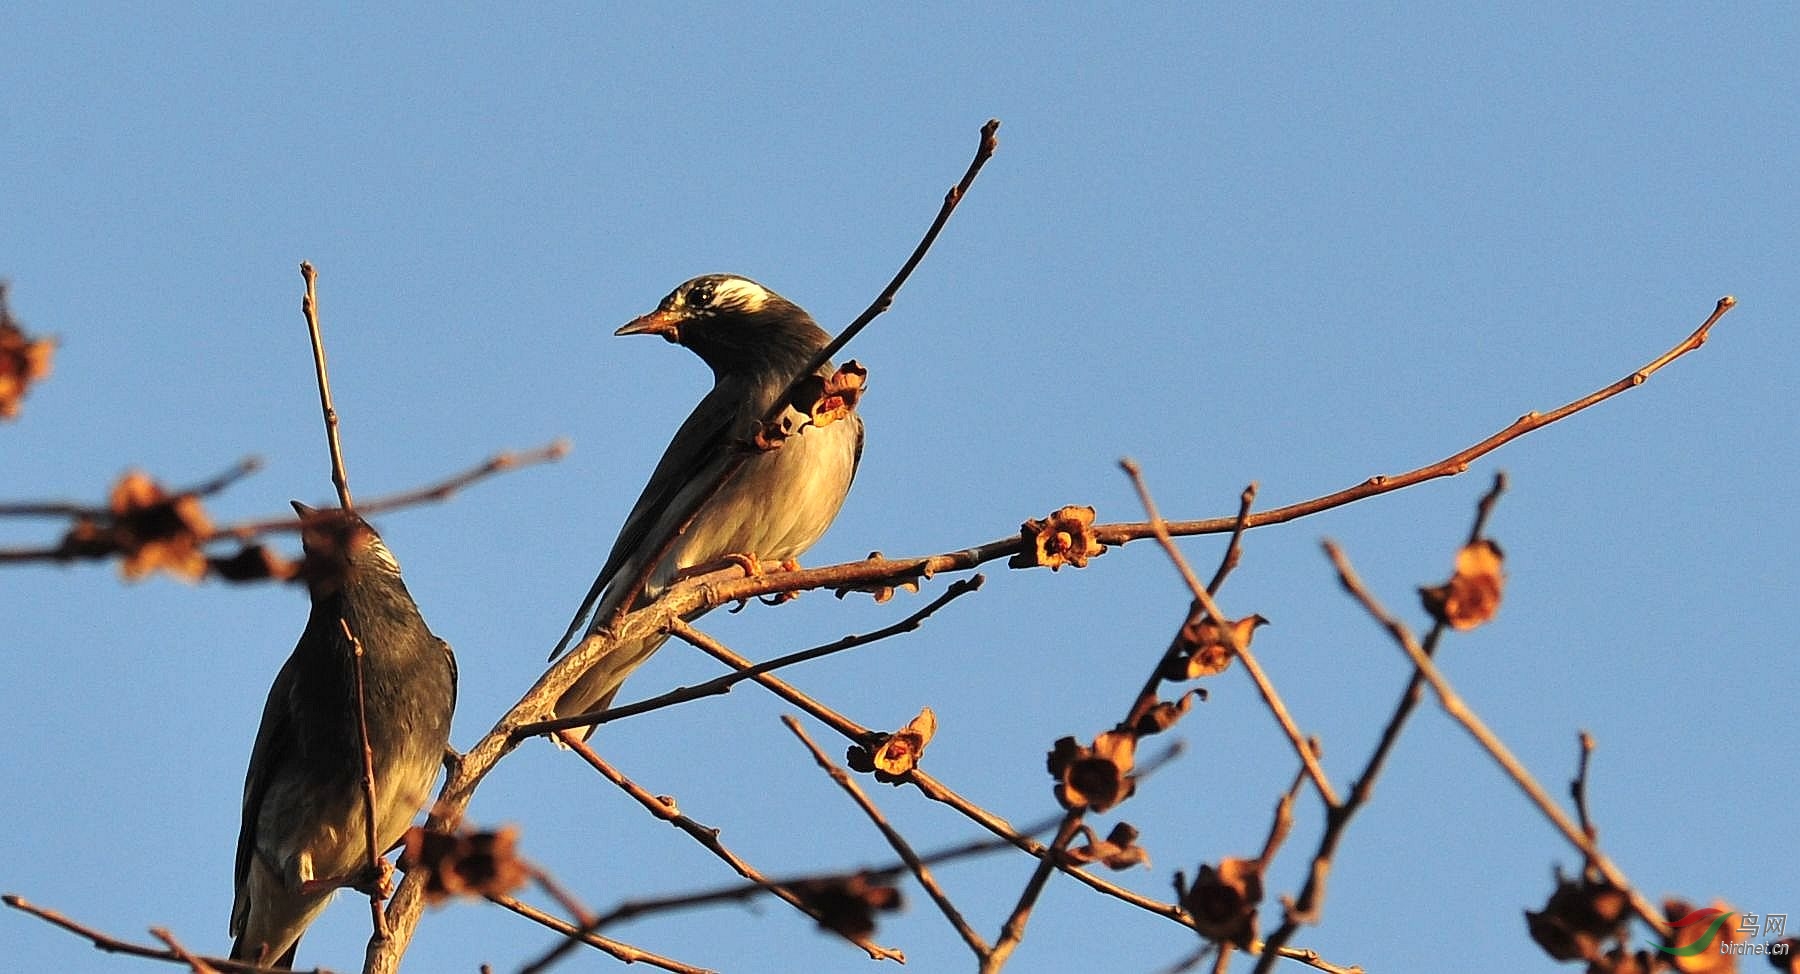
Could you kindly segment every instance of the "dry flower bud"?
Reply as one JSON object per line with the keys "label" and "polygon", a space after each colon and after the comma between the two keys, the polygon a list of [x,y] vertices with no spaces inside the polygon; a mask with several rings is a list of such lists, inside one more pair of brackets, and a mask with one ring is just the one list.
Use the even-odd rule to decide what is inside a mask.
{"label": "dry flower bud", "polygon": [[1136,736],[1130,732],[1110,731],[1099,735],[1091,746],[1078,745],[1072,737],[1059,738],[1047,759],[1048,772],[1058,780],[1054,794],[1065,809],[1086,808],[1095,812],[1104,812],[1128,798],[1135,789],[1135,780],[1131,774],[1134,762]]}
{"label": "dry flower bud", "polygon": [[1500,606],[1504,584],[1503,555],[1496,543],[1482,539],[1462,548],[1457,555],[1454,576],[1444,585],[1419,589],[1425,609],[1436,619],[1460,631],[1473,629],[1491,620]]}
{"label": "dry flower bud", "polygon": [[1257,937],[1257,907],[1263,896],[1260,862],[1254,860],[1224,858],[1217,868],[1209,864],[1202,865],[1192,887],[1186,887],[1180,874],[1176,877],[1176,887],[1180,904],[1193,918],[1197,931],[1204,937],[1230,947],[1248,947]]}
{"label": "dry flower bud", "polygon": [[1070,847],[1063,852],[1064,859],[1077,864],[1099,862],[1116,871],[1139,865],[1149,866],[1148,852],[1135,844],[1139,831],[1128,823],[1121,822],[1116,824],[1105,840],[1098,839],[1090,828],[1084,825],[1080,827],[1087,840],[1083,845]]}
{"label": "dry flower bud", "polygon": [[800,881],[787,886],[817,917],[820,925],[847,938],[858,939],[871,935],[875,929],[875,913],[901,909],[903,899],[899,890],[884,880],[867,873],[858,873],[850,876]]}
{"label": "dry flower bud", "polygon": [[1600,956],[1602,946],[1620,934],[1627,919],[1628,898],[1623,892],[1603,881],[1570,880],[1559,875],[1557,886],[1540,912],[1525,911],[1530,936],[1552,959],[1560,961],[1593,960]]}
{"label": "dry flower bud", "polygon": [[208,567],[215,574],[226,581],[235,582],[250,582],[267,580],[286,581],[297,576],[300,571],[300,565],[284,558],[267,546],[260,544],[245,545],[237,554],[227,557],[212,557],[208,559]]}
{"label": "dry flower bud", "polygon": [[401,867],[409,873],[421,867],[429,872],[423,893],[427,902],[434,905],[457,896],[507,895],[525,884],[532,872],[531,867],[516,853],[517,829],[509,826],[496,831],[453,834],[413,827],[404,835]]}
{"label": "dry flower bud", "polygon": [[124,558],[121,569],[127,580],[135,580],[160,569],[190,581],[198,580],[207,571],[207,560],[200,547],[213,528],[197,497],[191,494],[168,496],[159,485],[141,472],[129,471],[114,485],[109,499],[113,543]]}
{"label": "dry flower bud", "polygon": [[840,367],[829,377],[823,379],[809,410],[812,424],[819,427],[829,426],[834,422],[847,418],[855,409],[860,400],[866,382],[867,370],[856,361],[852,359]]}
{"label": "dry flower bud", "polygon": [[1172,643],[1159,675],[1165,680],[1178,682],[1216,675],[1227,669],[1235,655],[1227,634],[1236,639],[1236,646],[1250,646],[1256,627],[1268,624],[1268,620],[1260,615],[1252,615],[1220,625],[1209,616],[1190,620],[1184,624]]}
{"label": "dry flower bud", "polygon": [[879,781],[894,783],[916,766],[936,729],[935,713],[926,706],[905,728],[888,736],[869,756],[869,763]]}
{"label": "dry flower bud", "polygon": [[1190,710],[1195,699],[1205,700],[1207,695],[1204,689],[1196,688],[1185,693],[1174,701],[1159,701],[1142,714],[1132,727],[1133,731],[1141,737],[1166,731],[1182,718]]}
{"label": "dry flower bud", "polygon": [[1021,524],[1021,536],[1026,548],[1007,562],[1011,568],[1050,567],[1054,572],[1065,564],[1084,569],[1089,559],[1104,553],[1107,548],[1097,540],[1093,530],[1095,511],[1092,507],[1070,505],[1061,508],[1043,520],[1031,519]]}
{"label": "dry flower bud", "polygon": [[0,281],[0,420],[9,420],[18,416],[22,401],[30,386],[50,374],[55,346],[54,339],[28,337],[11,314],[7,304],[5,283]]}

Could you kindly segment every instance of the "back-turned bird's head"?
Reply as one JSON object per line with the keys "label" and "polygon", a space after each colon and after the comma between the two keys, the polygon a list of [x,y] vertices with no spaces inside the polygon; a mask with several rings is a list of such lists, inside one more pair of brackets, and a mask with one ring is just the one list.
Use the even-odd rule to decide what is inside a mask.
{"label": "back-turned bird's head", "polygon": [[629,322],[615,333],[619,335],[654,334],[690,349],[713,369],[715,377],[765,371],[792,372],[828,343],[829,337],[803,309],[755,281],[729,273],[699,276],[678,286],[652,311]]}
{"label": "back-turned bird's head", "polygon": [[363,518],[351,511],[312,508],[298,501],[291,501],[302,522],[301,533],[305,559],[302,572],[314,603],[345,593],[361,594],[395,589],[403,596],[405,591],[399,564],[379,535]]}

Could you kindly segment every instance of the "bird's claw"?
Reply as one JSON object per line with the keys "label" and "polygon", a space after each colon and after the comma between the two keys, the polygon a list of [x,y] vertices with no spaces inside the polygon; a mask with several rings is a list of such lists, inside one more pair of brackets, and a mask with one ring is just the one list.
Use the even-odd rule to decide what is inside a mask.
{"label": "bird's claw", "polygon": [[365,870],[352,887],[363,894],[385,900],[392,896],[395,886],[393,879],[396,867],[384,857],[376,860],[377,865]]}

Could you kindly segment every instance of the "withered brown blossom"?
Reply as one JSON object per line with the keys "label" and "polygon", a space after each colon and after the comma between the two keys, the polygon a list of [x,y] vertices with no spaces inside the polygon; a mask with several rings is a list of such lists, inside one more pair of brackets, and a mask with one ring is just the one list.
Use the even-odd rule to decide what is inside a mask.
{"label": "withered brown blossom", "polygon": [[1078,864],[1098,862],[1116,871],[1139,865],[1149,866],[1149,857],[1147,851],[1135,844],[1140,832],[1127,822],[1118,822],[1104,840],[1098,839],[1090,828],[1084,825],[1080,829],[1086,840],[1085,844],[1069,846],[1062,854],[1066,860]]}
{"label": "withered brown blossom", "polygon": [[1475,628],[1491,620],[1500,606],[1504,586],[1503,555],[1498,545],[1488,539],[1482,539],[1462,548],[1458,554],[1453,577],[1443,585],[1419,589],[1421,598],[1426,609],[1435,619],[1461,631]]}
{"label": "withered brown blossom", "polygon": [[1009,568],[1049,567],[1054,571],[1066,564],[1078,568],[1085,568],[1089,559],[1104,553],[1107,547],[1098,541],[1093,530],[1096,509],[1086,506],[1069,505],[1062,507],[1044,519],[1030,519],[1021,524],[1021,537],[1027,548],[1009,559]]}
{"label": "withered brown blossom", "polygon": [[[112,522],[107,541],[124,556],[120,569],[127,580],[136,580],[159,569],[192,582],[205,574],[209,565],[201,546],[213,530],[198,498],[192,494],[167,495],[161,486],[139,471],[129,471],[113,486],[108,505]],[[77,524],[64,544],[83,543],[83,537],[94,533],[95,525],[85,521]]]}
{"label": "withered brown blossom", "polygon": [[845,877],[835,877],[797,882],[786,886],[816,915],[821,926],[848,938],[858,939],[870,936],[875,931],[875,913],[896,911],[902,907],[903,899],[899,890],[875,874],[858,873]]}
{"label": "withered brown blossom", "polygon": [[935,713],[927,706],[904,728],[891,734],[881,734],[871,748],[853,744],[847,752],[847,762],[852,769],[864,773],[873,772],[877,780],[889,784],[898,784],[917,764],[936,729]]}
{"label": "withered brown blossom", "polygon": [[1260,615],[1252,615],[1236,620],[1229,620],[1224,627],[1209,616],[1190,620],[1184,624],[1172,642],[1159,674],[1165,681],[1180,682],[1218,674],[1227,669],[1235,656],[1227,634],[1235,638],[1237,646],[1249,647],[1257,627],[1268,624],[1268,620]]}
{"label": "withered brown blossom", "polygon": [[1131,773],[1134,765],[1136,734],[1115,730],[1100,734],[1091,746],[1079,745],[1072,736],[1059,739],[1047,757],[1047,770],[1056,780],[1055,797],[1065,809],[1086,808],[1095,812],[1104,812],[1128,798],[1135,791],[1135,780]]}
{"label": "withered brown blossom", "polygon": [[1263,896],[1260,861],[1227,857],[1216,867],[1206,863],[1201,866],[1192,886],[1185,886],[1182,875],[1177,873],[1176,886],[1179,903],[1194,920],[1196,929],[1202,936],[1228,947],[1248,947],[1257,937],[1258,906]]}
{"label": "withered brown blossom", "polygon": [[6,282],[0,282],[0,420],[13,420],[20,412],[22,400],[32,384],[48,376],[51,372],[55,341],[47,338],[34,338],[26,334],[11,314],[7,301]]}
{"label": "withered brown blossom", "polygon": [[1592,960],[1602,957],[1602,949],[1607,942],[1620,938],[1629,919],[1627,894],[1603,881],[1590,881],[1586,878],[1574,879],[1559,876],[1557,885],[1541,911],[1525,911],[1530,936],[1551,958],[1559,961]]}
{"label": "withered brown blossom", "polygon": [[1207,695],[1204,689],[1196,688],[1185,693],[1173,701],[1159,701],[1147,709],[1132,726],[1132,730],[1141,737],[1166,731],[1182,718],[1191,708],[1195,699],[1205,700]]}
{"label": "withered brown blossom", "polygon": [[435,905],[457,896],[505,895],[523,886],[531,877],[531,867],[517,855],[517,829],[509,826],[496,831],[453,834],[413,827],[404,835],[401,867],[408,872],[423,868],[430,872],[423,891],[427,903]]}

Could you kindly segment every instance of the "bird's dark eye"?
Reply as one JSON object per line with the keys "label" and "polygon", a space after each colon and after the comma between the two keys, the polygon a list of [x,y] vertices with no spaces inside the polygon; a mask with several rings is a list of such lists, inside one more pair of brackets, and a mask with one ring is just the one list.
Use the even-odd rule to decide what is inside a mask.
{"label": "bird's dark eye", "polygon": [[693,286],[686,296],[684,303],[691,308],[705,308],[711,306],[714,296],[714,287],[711,281]]}

